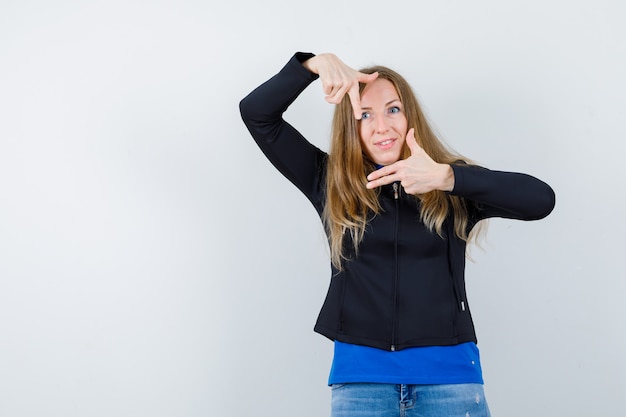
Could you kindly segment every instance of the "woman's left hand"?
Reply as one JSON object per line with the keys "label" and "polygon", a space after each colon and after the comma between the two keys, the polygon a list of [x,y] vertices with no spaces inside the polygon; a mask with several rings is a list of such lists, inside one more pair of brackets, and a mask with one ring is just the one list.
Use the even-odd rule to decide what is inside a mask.
{"label": "woman's left hand", "polygon": [[392,164],[379,169],[371,173],[367,176],[368,182],[366,186],[369,189],[399,181],[407,194],[423,194],[434,190],[451,191],[454,187],[454,175],[452,169],[449,164],[439,164],[432,159],[417,142],[414,135],[414,130],[413,128],[408,131],[406,138],[406,142],[411,152],[411,156],[406,159],[398,161]]}

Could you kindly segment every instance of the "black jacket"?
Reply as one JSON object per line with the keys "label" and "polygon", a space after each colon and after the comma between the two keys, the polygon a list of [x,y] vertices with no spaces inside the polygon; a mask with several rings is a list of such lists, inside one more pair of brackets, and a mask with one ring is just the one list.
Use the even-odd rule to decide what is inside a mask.
{"label": "black jacket", "polygon": [[[444,223],[444,238],[428,230],[420,220],[418,199],[403,192],[402,188],[396,184],[383,187],[380,193],[381,212],[369,221],[357,256],[349,238],[344,240],[344,252],[351,259],[344,262],[341,273],[333,267],[330,286],[315,327],[315,331],[333,340],[391,350],[415,346],[452,345],[477,340],[466,296],[464,277],[466,243],[454,235],[451,220]],[[287,108],[316,77],[300,64],[312,54],[296,54],[279,73],[250,93],[240,104],[242,118],[256,142],[275,167],[304,193],[321,216],[324,204],[324,177],[327,155],[309,142],[281,117]],[[493,171],[469,165],[452,165],[456,183],[451,194],[465,198],[469,209],[470,229],[480,220],[491,217],[532,220],[547,216],[554,207],[555,197],[553,190],[543,182],[526,174]]]}

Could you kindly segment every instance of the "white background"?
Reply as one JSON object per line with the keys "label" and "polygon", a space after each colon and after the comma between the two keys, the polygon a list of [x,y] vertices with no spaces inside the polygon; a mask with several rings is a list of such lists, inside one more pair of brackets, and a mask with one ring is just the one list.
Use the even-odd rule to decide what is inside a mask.
{"label": "white background", "polygon": [[[328,416],[330,394],[326,384],[333,344],[311,331],[329,281],[328,252],[318,218],[306,199],[262,157],[239,118],[238,100],[281,68],[295,51],[334,52],[354,67],[379,63],[396,69],[412,83],[436,129],[452,147],[489,168],[528,172],[550,183],[557,192],[557,209],[540,222],[491,221],[485,251],[475,250],[466,275],[482,354],[487,396],[494,416],[626,416],[625,252],[624,181],[626,90],[625,6],[621,0],[427,1],[227,1],[63,1],[5,0],[0,3],[0,416]],[[286,117],[316,144],[326,150],[332,107],[324,102],[318,81],[291,108]]]}

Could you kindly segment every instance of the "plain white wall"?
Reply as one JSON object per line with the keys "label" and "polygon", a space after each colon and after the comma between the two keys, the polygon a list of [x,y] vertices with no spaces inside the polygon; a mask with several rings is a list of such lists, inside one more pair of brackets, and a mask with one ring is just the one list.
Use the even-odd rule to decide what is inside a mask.
{"label": "plain white wall", "polygon": [[[490,168],[529,172],[549,182],[557,192],[557,207],[550,217],[537,223],[492,220],[484,252],[475,249],[466,275],[482,353],[488,399],[494,416],[589,416],[626,415],[626,341],[623,302],[626,297],[624,179],[626,85],[625,8],[620,0],[588,2],[570,0],[349,2],[239,1],[66,1],[4,0],[0,5],[0,415],[4,417],[45,416],[328,416],[330,394],[326,384],[333,344],[311,331],[329,281],[327,250],[319,221],[306,199],[274,170],[253,143],[239,117],[237,104],[248,92],[279,70],[295,51],[334,52],[355,67],[378,63],[391,66],[409,78],[441,136],[454,148]],[[313,84],[290,109],[286,117],[317,145],[326,149],[332,107],[323,101],[319,83]]]}

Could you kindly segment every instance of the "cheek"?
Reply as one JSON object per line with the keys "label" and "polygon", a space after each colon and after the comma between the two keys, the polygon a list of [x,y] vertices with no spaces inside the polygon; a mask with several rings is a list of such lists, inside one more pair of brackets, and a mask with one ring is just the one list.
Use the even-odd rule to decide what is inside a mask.
{"label": "cheek", "polygon": [[406,137],[406,136],[408,132],[408,122],[405,116],[398,122],[400,122],[398,126],[399,133]]}
{"label": "cheek", "polygon": [[401,153],[407,145],[406,144],[406,137],[408,133],[408,124],[406,120],[407,119],[403,119],[397,126],[397,131],[400,136],[401,136],[402,144]]}

